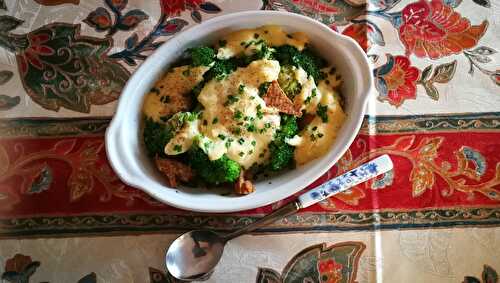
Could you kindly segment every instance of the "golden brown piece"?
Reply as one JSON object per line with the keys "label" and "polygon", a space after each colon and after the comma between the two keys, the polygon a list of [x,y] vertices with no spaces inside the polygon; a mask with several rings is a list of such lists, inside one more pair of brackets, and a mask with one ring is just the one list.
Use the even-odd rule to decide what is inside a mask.
{"label": "golden brown piece", "polygon": [[268,107],[273,107],[277,109],[282,113],[294,115],[299,117],[302,115],[301,111],[296,108],[293,103],[286,95],[279,85],[278,81],[273,81],[269,86],[266,94],[262,97]]}
{"label": "golden brown piece", "polygon": [[174,188],[177,187],[177,183],[179,180],[184,182],[188,182],[193,178],[194,174],[190,167],[176,160],[156,157],[155,162],[157,167],[166,177],[167,181],[167,185]]}
{"label": "golden brown piece", "polygon": [[255,191],[255,188],[253,184],[250,180],[245,180],[245,174],[243,170],[242,170],[238,179],[234,184],[234,190],[236,194],[241,195],[246,195],[251,193]]}

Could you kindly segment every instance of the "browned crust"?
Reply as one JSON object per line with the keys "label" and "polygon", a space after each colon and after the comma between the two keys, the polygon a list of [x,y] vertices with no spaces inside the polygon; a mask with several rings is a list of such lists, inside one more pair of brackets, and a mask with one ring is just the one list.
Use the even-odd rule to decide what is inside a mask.
{"label": "browned crust", "polygon": [[174,188],[177,187],[178,181],[189,182],[194,176],[192,169],[187,165],[179,161],[172,159],[155,157],[155,163],[157,167],[165,176],[167,181],[167,185]]}
{"label": "browned crust", "polygon": [[279,112],[292,115],[299,117],[302,115],[301,111],[295,107],[294,103],[289,99],[279,85],[278,81],[273,81],[269,86],[266,94],[262,97],[268,107],[272,107],[278,109]]}
{"label": "browned crust", "polygon": [[251,181],[249,180],[245,180],[245,172],[241,169],[240,175],[238,179],[234,184],[234,190],[236,194],[241,195],[246,195],[251,193],[255,191],[255,187]]}

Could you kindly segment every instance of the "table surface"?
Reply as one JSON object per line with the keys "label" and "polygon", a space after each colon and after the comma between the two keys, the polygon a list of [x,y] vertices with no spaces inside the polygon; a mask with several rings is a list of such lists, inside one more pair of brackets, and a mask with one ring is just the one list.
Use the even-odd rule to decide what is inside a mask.
{"label": "table surface", "polygon": [[395,170],[374,181],[356,187],[258,231],[229,242],[222,261],[208,282],[497,282],[500,263],[500,57],[500,2],[493,0],[367,0],[318,0],[184,0],[141,1],[137,0],[40,0],[26,1],[0,0],[0,238],[0,272],[3,282],[152,282],[176,282],[166,273],[163,262],[165,249],[180,231],[201,227],[227,231],[246,225],[288,201],[284,200],[266,207],[234,214],[201,214],[183,211],[158,203],[143,193],[120,182],[107,163],[103,142],[104,131],[112,116],[121,90],[131,74],[154,49],[180,32],[212,17],[244,10],[273,9],[305,14],[356,40],[364,48],[373,64],[376,87],[371,96],[365,121],[357,138],[338,164],[317,181],[316,185],[371,158],[388,153],[395,162]]}

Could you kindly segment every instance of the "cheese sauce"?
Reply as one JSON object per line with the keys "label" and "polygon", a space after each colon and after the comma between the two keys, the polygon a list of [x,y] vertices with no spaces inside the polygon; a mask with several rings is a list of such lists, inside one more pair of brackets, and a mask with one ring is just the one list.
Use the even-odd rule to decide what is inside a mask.
{"label": "cheese sauce", "polygon": [[276,130],[280,125],[280,115],[275,109],[266,107],[265,103],[258,93],[258,88],[262,83],[277,80],[280,68],[279,63],[273,60],[260,60],[250,63],[246,68],[239,68],[224,79],[220,80],[215,79],[207,83],[198,96],[198,101],[205,107],[196,123],[187,123],[166,146],[166,154],[179,154],[188,150],[196,136],[200,137],[199,144],[208,154],[209,159],[214,160],[218,159],[225,154],[231,159],[239,163],[243,168],[248,169],[253,165],[265,163],[269,157],[268,146],[272,139]]}
{"label": "cheese sauce", "polygon": [[323,121],[322,117],[316,115],[310,124],[303,129],[300,133],[301,138],[299,142],[296,142],[296,147],[294,155],[294,158],[298,165],[304,164],[311,160],[323,156],[327,153],[334,141],[345,119],[345,114],[340,104],[339,95],[324,80],[319,83],[317,90],[321,105],[326,107],[326,112],[327,122]]}
{"label": "cheese sauce", "polygon": [[[232,57],[241,53],[249,54],[256,47],[251,43],[263,40],[270,46],[275,46],[290,45],[295,47],[299,50],[303,50],[308,41],[307,35],[301,32],[296,32],[288,35],[281,27],[273,25],[269,25],[253,29],[245,29],[234,32],[224,37],[219,41],[219,48],[217,53],[217,57],[222,59]],[[226,44],[220,44],[222,42]]]}
{"label": "cheese sauce", "polygon": [[308,76],[306,72],[301,68],[295,68],[294,70],[296,79],[302,86],[301,92],[294,97],[294,104],[298,109],[303,110],[307,113],[315,113],[317,105],[321,99],[321,95],[318,93],[316,85],[312,76]]}
{"label": "cheese sauce", "polygon": [[158,81],[152,89],[146,96],[143,106],[143,112],[146,116],[151,118],[156,122],[161,122],[161,117],[171,115],[178,111],[172,110],[181,108],[188,109],[191,103],[191,98],[187,96],[191,90],[200,82],[203,80],[203,75],[209,68],[204,66],[196,67],[182,66],[180,67],[172,68],[163,78]]}

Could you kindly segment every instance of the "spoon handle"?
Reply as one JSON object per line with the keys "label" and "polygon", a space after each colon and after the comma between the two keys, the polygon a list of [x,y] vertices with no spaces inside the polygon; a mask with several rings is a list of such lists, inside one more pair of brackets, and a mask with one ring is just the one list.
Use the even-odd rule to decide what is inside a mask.
{"label": "spoon handle", "polygon": [[255,230],[260,227],[264,226],[294,213],[302,208],[305,208],[325,199],[335,194],[345,191],[354,186],[389,171],[393,168],[392,162],[388,155],[383,155],[362,165],[337,177],[332,179],[317,187],[303,194],[296,200],[276,210],[255,222],[229,234],[222,237],[224,242],[228,241],[239,236]]}
{"label": "spoon handle", "polygon": [[274,222],[279,219],[283,218],[296,212],[301,208],[298,199],[294,201],[289,203],[275,210],[271,213],[256,221],[240,229],[226,235],[222,237],[224,241],[228,241],[232,239],[242,235],[253,231],[261,227]]}
{"label": "spoon handle", "polygon": [[383,155],[364,164],[330,180],[315,188],[299,196],[298,201],[300,204],[300,208],[305,208],[341,192],[345,191],[352,187],[357,185],[377,176],[387,172],[393,169],[393,163],[388,155]]}

